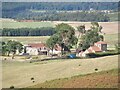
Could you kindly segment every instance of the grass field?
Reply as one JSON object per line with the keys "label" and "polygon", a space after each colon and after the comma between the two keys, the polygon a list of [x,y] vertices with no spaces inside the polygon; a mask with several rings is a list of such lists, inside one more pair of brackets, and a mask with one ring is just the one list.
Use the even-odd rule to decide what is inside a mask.
{"label": "grass field", "polygon": [[[3,89],[4,87],[8,88],[13,85],[15,88],[20,87],[26,87],[31,86],[48,81],[61,78],[67,78],[78,75],[83,75],[96,72],[95,70],[97,67],[98,71],[98,72],[106,70],[109,70],[118,68],[118,55],[113,55],[115,56],[108,56],[99,58],[89,59],[78,59],[60,60],[56,60],[48,61],[36,62],[32,63],[26,62],[11,61],[3,61],[2,68],[2,73],[3,79],[2,78],[3,85]],[[31,79],[32,78],[34,78],[35,82],[33,83]]]}
{"label": "grass field", "polygon": [[110,17],[110,21],[118,21],[118,14],[120,14],[120,11],[119,13],[117,12],[113,12],[115,13],[106,14]]}
{"label": "grass field", "polygon": [[[62,23],[66,23],[74,27],[75,28],[80,25],[81,25],[85,24],[86,28],[86,29],[90,29],[91,26],[91,22],[84,22],[70,21],[53,21],[39,22],[18,22],[13,20],[7,19],[3,19],[2,22],[2,28],[33,28],[48,27],[55,27],[55,25]],[[102,31],[107,34],[114,34],[118,33],[118,22],[99,22],[99,24],[103,27]]]}
{"label": "grass field", "polygon": [[104,35],[105,43],[106,41],[108,45],[108,49],[116,48],[115,47],[115,43],[116,45],[119,41],[120,43],[118,35],[119,37],[120,33],[118,34],[108,34]]}
{"label": "grass field", "polygon": [[19,22],[11,20],[12,21],[8,20],[4,19],[6,20],[2,20],[2,28],[35,28],[48,27],[54,27],[54,24],[50,22]]}
{"label": "grass field", "polygon": [[82,75],[74,76],[70,78],[57,79],[49,81],[47,81],[43,83],[28,87],[31,88],[118,88],[118,69],[112,69],[114,70],[105,71],[97,73],[94,73],[86,75]]}
{"label": "grass field", "polygon": [[25,37],[24,36],[20,37],[0,37],[0,39],[2,39],[4,41],[12,40],[16,40],[24,44],[33,43],[41,43],[39,42],[45,43],[46,41],[50,36],[29,36]]}

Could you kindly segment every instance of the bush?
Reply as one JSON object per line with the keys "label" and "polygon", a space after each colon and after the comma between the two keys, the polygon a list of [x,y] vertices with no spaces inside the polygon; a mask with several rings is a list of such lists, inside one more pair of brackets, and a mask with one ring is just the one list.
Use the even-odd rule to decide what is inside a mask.
{"label": "bush", "polygon": [[93,53],[90,53],[86,55],[88,58],[93,58],[105,56],[116,55],[120,54],[119,53],[115,51],[108,51],[106,52]]}
{"label": "bush", "polygon": [[34,80],[33,76],[31,79],[32,80]]}
{"label": "bush", "polygon": [[33,59],[38,59],[38,57],[36,56],[34,57],[31,58]]}
{"label": "bush", "polygon": [[10,86],[10,89],[14,89],[14,86]]}

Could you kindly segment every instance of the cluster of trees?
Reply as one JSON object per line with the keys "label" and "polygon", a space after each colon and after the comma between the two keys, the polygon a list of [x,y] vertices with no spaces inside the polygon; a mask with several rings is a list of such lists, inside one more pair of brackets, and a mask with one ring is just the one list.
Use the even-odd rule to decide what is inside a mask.
{"label": "cluster of trees", "polygon": [[4,2],[2,3],[3,7],[3,10],[7,10],[5,11],[9,10],[22,11],[28,9],[43,10],[90,10],[90,8],[92,8],[96,10],[113,10],[118,8],[118,2]]}
{"label": "cluster of trees", "polygon": [[61,46],[62,50],[61,48],[62,56],[65,52],[66,51],[70,52],[70,48],[73,48],[71,47],[77,43],[77,38],[75,36],[75,32],[74,28],[67,24],[62,23],[62,24],[57,25],[56,27],[57,33],[51,36],[47,41],[48,42],[46,42],[48,47],[52,50],[53,50],[55,45],[58,44],[60,45],[58,46]]}
{"label": "cluster of trees", "polygon": [[77,29],[79,32],[79,33],[78,37],[75,36],[75,32],[74,28],[70,26],[67,24],[65,24],[63,23],[56,26],[57,33],[52,36],[48,39],[46,43],[47,43],[48,47],[52,49],[52,51],[54,47],[57,43],[58,44],[62,47],[62,53],[63,55],[64,51],[70,51],[70,47],[71,49],[74,45],[76,47],[76,51],[78,49],[83,51],[87,49],[92,45],[94,45],[95,42],[102,40],[102,41],[104,40],[104,36],[102,34],[102,26],[100,26],[97,22],[93,22],[92,21],[91,26],[92,24],[91,29],[87,30],[85,29],[85,25],[81,25],[77,27]]}
{"label": "cluster of trees", "polygon": [[45,27],[43,28],[34,28],[36,29],[32,28],[21,28],[13,29],[7,28],[3,28],[2,32],[2,36],[48,36],[52,35],[56,32],[54,28],[49,27]]}
{"label": "cluster of trees", "polygon": [[104,41],[104,38],[102,30],[102,26],[101,26],[96,22],[92,22],[91,25],[92,25],[90,29],[88,30],[85,29],[85,25],[82,25],[77,27],[79,32],[78,39],[80,39],[78,43],[77,44],[77,48],[84,51],[84,50],[88,49],[91,45],[94,45],[94,43],[101,40],[102,41]]}
{"label": "cluster of trees", "polygon": [[[76,11],[76,10],[83,10],[83,11],[90,10],[92,7],[94,10],[117,10],[118,9],[118,3],[117,2],[4,2],[2,3],[2,16],[3,18],[14,18],[14,19],[35,19],[35,20],[69,20],[70,22],[71,18],[74,18],[72,20],[75,20],[80,21],[82,19],[83,20],[85,19],[84,17],[88,18],[87,21],[97,21],[96,19],[95,20],[89,20],[90,17],[92,17],[92,15],[93,15],[93,18],[100,18],[102,16],[102,17],[105,18],[104,15],[100,15],[100,13],[98,13],[97,15],[87,13],[88,15],[84,14],[84,17],[81,17],[81,13],[57,13],[57,11]],[[97,15],[100,15],[100,17],[97,16]],[[43,11],[47,11],[47,12],[43,12]],[[54,18],[54,14],[56,14]],[[98,19],[98,21],[101,21]],[[79,14],[78,16],[77,14]],[[79,17],[81,17],[81,19]],[[77,18],[79,18],[78,20]],[[84,18],[84,19],[82,19],[82,18]],[[61,19],[64,18],[64,19]]]}
{"label": "cluster of trees", "polygon": [[29,19],[27,20],[34,20],[47,21],[45,20],[50,21],[81,21],[86,22],[91,21],[106,22],[110,21],[110,18],[108,16],[101,12],[84,12],[86,11],[79,12],[75,11],[77,12],[59,12],[59,13],[55,11],[51,11],[46,13],[47,12],[40,12],[34,13],[36,12],[30,12],[29,10],[28,14],[26,11],[26,13],[22,13],[17,15],[18,18],[16,19],[20,19],[20,20],[24,18],[25,20]]}
{"label": "cluster of trees", "polygon": [[15,53],[16,55],[17,49],[19,53],[21,53],[23,49],[23,46],[20,42],[16,41],[8,40],[10,41],[4,42],[0,42],[2,46],[2,51],[1,49],[2,53],[1,51],[2,55],[6,55],[9,56],[12,52],[13,56],[12,58],[14,58]]}

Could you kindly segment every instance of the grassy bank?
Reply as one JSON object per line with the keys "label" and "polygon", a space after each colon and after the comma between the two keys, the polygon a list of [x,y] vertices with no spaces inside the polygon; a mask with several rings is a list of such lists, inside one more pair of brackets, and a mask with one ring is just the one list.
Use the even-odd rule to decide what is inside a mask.
{"label": "grassy bank", "polygon": [[31,88],[113,88],[117,87],[118,83],[118,69],[113,69],[115,70],[103,71],[98,73],[94,73],[85,75],[82,75],[74,76],[70,78],[57,79],[49,81],[47,81],[43,83],[28,87]]}
{"label": "grassy bank", "polygon": [[[27,62],[20,62],[16,61],[20,58],[16,58],[13,62],[12,60],[7,61],[3,61],[2,68],[2,72],[3,80],[2,78],[3,86],[4,87],[8,88],[13,85],[16,88],[32,86],[36,85],[43,82],[52,80],[62,78],[67,78],[78,75],[83,75],[96,72],[95,69],[97,68],[99,73],[101,71],[114,69],[118,67],[118,55],[112,55],[114,56],[109,56],[98,58],[92,59],[78,59],[60,60],[54,60],[38,62],[31,63]],[[34,84],[31,80],[32,76],[33,77],[35,81]]]}

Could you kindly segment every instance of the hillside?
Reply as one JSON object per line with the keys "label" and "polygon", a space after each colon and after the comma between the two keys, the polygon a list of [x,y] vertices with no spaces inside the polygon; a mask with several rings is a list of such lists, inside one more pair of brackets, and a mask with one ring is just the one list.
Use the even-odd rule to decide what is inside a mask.
{"label": "hillside", "polygon": [[[16,61],[20,59],[16,58],[15,61],[12,61],[8,56],[6,61],[3,61],[2,70],[3,70],[2,74],[3,78],[3,87],[7,87],[9,88],[12,84],[15,87],[26,87],[35,85],[41,83],[45,82],[46,80],[48,81],[61,78],[66,78],[78,75],[83,75],[96,72],[95,70],[97,67],[98,71],[98,72],[108,70],[114,69],[118,68],[118,55],[113,55],[115,56],[109,56],[93,59],[77,59],[59,60],[54,60],[38,62],[30,63],[24,62],[20,62]],[[31,80],[32,76],[35,80],[34,84]],[[22,58],[21,60],[23,60]]]}
{"label": "hillside", "polygon": [[[63,21],[61,20],[68,21],[84,21],[82,22],[91,21],[108,22],[110,18],[107,16],[103,10],[107,10],[111,12],[113,11],[117,11],[118,9],[118,3],[116,2],[65,2],[67,3],[61,2],[36,2],[38,3],[32,2],[4,2],[2,6],[2,17],[5,18],[11,18],[19,20],[23,20],[25,19],[32,20],[49,21]],[[92,11],[96,10],[99,12],[94,12]]]}
{"label": "hillside", "polygon": [[57,79],[49,81],[47,81],[43,83],[38,84],[33,86],[28,87],[31,88],[118,88],[118,69],[112,69],[114,70],[105,71],[97,73],[88,74],[84,76],[82,75],[75,76],[70,78]]}

